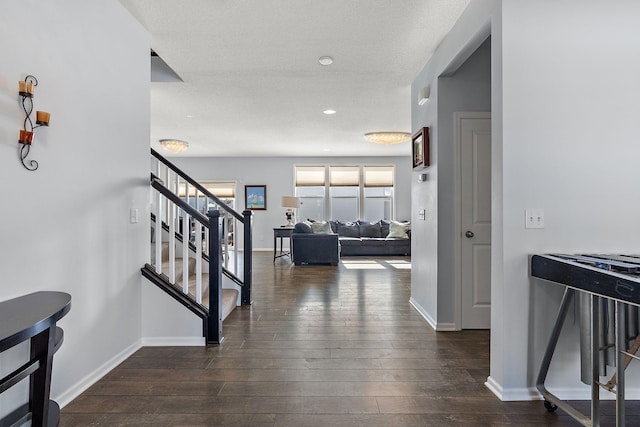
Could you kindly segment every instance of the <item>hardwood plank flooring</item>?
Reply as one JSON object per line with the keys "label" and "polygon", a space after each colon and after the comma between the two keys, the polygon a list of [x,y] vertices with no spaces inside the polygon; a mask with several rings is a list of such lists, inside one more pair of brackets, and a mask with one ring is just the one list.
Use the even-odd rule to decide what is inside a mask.
{"label": "hardwood plank flooring", "polygon": [[[272,262],[271,252],[257,252],[254,257],[254,305],[234,310],[224,323],[224,341],[220,346],[200,347],[149,347],[141,349],[62,410],[60,426],[332,426],[576,426],[580,425],[560,411],[548,413],[540,402],[501,402],[483,385],[489,373],[489,331],[434,332],[409,304],[411,271],[408,258],[344,258],[338,266],[293,266],[285,257]],[[613,425],[613,405],[603,405],[603,425]],[[640,414],[630,412],[626,425],[640,425]],[[581,408],[586,414],[589,403],[579,402]]]}

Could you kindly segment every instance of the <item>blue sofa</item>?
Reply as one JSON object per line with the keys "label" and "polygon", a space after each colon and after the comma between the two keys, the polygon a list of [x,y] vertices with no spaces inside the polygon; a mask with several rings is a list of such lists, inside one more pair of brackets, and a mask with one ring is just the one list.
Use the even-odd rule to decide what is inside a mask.
{"label": "blue sofa", "polygon": [[326,264],[337,265],[340,256],[354,256],[369,255],[373,256],[402,255],[410,255],[411,251],[410,226],[408,222],[399,222],[382,220],[374,223],[363,221],[344,222],[340,221],[305,221],[296,224],[292,234],[293,260],[296,265],[305,264]]}

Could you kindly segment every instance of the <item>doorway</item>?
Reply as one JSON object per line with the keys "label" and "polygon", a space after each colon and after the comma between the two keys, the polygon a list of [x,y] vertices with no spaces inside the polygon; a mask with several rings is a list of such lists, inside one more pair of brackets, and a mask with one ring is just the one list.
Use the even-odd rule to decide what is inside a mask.
{"label": "doorway", "polygon": [[458,246],[456,267],[458,279],[459,294],[458,309],[458,324],[461,329],[489,329],[491,322],[491,117],[490,113],[476,112],[454,113],[454,135],[457,158],[458,181],[459,185],[458,198],[459,219],[456,233]]}

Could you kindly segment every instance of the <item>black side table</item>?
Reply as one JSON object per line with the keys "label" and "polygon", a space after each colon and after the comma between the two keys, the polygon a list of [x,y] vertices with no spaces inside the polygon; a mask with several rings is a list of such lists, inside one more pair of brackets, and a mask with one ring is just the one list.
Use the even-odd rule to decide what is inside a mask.
{"label": "black side table", "polygon": [[[282,226],[273,228],[274,232],[274,263],[277,258],[287,256],[291,259],[291,236],[293,232],[293,227]],[[283,238],[289,238],[289,251],[284,253],[283,249]],[[280,240],[280,250],[278,254],[277,247],[277,241],[278,237]]]}
{"label": "black side table", "polygon": [[0,302],[0,353],[30,339],[30,360],[0,380],[0,394],[27,377],[30,377],[29,401],[0,420],[0,425],[21,425],[30,420],[32,426],[57,426],[59,421],[59,405],[50,399],[50,388],[53,356],[63,341],[63,330],[56,326],[56,322],[67,314],[71,306],[71,295],[61,292],[38,292]]}

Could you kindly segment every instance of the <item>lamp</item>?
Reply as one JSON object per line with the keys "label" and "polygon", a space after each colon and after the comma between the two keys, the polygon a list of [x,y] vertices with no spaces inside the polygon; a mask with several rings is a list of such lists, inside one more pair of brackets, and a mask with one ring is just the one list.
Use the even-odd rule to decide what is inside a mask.
{"label": "lamp", "polygon": [[366,141],[386,145],[391,145],[400,143],[408,141],[411,139],[411,134],[408,132],[394,131],[380,131],[376,132],[372,132],[364,134]]}
{"label": "lamp", "polygon": [[39,127],[44,126],[49,126],[50,113],[42,111],[36,111],[36,126],[34,126],[31,117],[33,110],[34,87],[38,85],[37,79],[32,75],[27,75],[23,81],[19,81],[19,95],[22,99],[22,106],[25,113],[25,117],[22,128],[19,133],[19,144],[23,144],[20,150],[20,159],[26,170],[35,171],[39,166],[37,161],[31,159],[28,163],[25,163],[26,158],[29,154],[34,135],[34,130]]}
{"label": "lamp", "polygon": [[290,196],[282,196],[281,201],[281,206],[287,209],[285,213],[287,221],[287,225],[285,226],[291,227],[294,225],[295,209],[300,206],[300,202],[298,197]]}
{"label": "lamp", "polygon": [[172,139],[161,139],[159,141],[161,146],[166,150],[172,153],[179,153],[187,150],[189,146],[188,142],[182,140]]}

